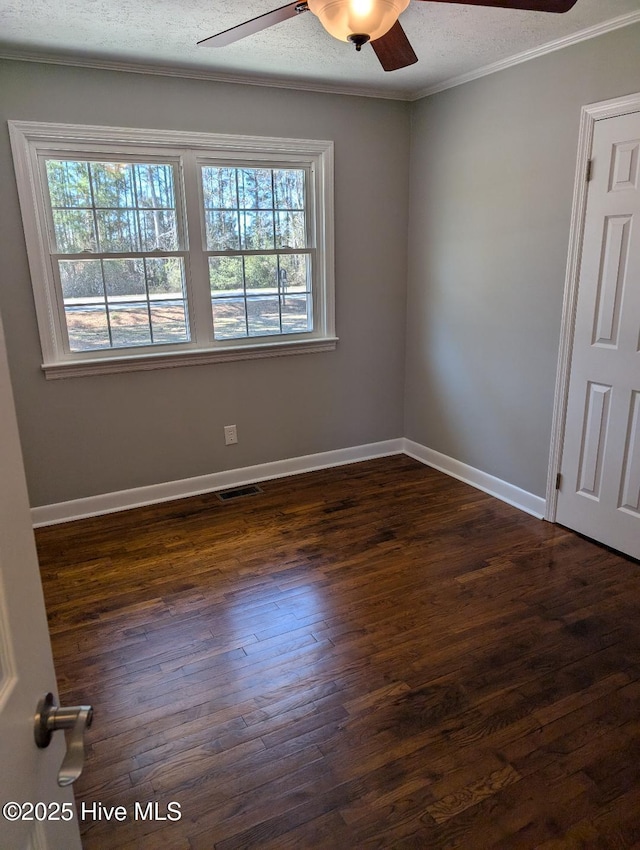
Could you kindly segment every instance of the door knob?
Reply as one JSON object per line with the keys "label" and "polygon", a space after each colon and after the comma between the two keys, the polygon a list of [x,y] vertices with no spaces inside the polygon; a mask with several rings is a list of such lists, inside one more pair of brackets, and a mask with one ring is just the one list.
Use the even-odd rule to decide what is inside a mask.
{"label": "door knob", "polygon": [[45,748],[49,745],[53,732],[61,729],[70,731],[66,754],[58,773],[58,785],[63,787],[72,784],[81,774],[84,762],[84,730],[90,727],[93,719],[93,710],[91,706],[87,705],[64,707],[54,705],[54,698],[52,693],[47,693],[38,703],[34,720],[34,733],[36,745],[40,748]]}

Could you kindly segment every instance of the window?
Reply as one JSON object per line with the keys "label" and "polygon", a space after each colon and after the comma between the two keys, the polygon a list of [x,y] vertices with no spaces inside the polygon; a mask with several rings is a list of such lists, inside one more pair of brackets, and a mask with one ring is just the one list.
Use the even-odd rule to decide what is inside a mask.
{"label": "window", "polygon": [[319,142],[9,122],[43,354],[43,368],[48,377],[206,362],[335,348],[333,282],[332,143]]}
{"label": "window", "polygon": [[55,291],[62,300],[69,352],[81,352],[190,342],[185,279],[185,258],[183,229],[177,220],[175,166],[169,163],[111,162],[46,157],[43,161],[48,193],[45,197],[51,217],[52,250],[51,255]]}
{"label": "window", "polygon": [[215,339],[229,339],[276,334],[306,333],[313,329],[311,277],[312,263],[311,239],[307,229],[306,192],[307,175],[303,169],[238,168],[203,165],[201,169],[209,276],[211,292],[214,333]]}

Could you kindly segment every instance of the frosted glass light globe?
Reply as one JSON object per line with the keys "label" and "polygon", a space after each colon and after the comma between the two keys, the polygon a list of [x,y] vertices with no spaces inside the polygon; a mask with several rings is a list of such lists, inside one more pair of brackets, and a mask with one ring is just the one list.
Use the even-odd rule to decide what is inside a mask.
{"label": "frosted glass light globe", "polygon": [[407,7],[411,0],[308,0],[308,7],[320,20],[324,28],[334,37],[343,41],[349,41],[351,36],[358,35],[368,36],[369,40],[373,41],[384,35],[393,27],[399,16]]}

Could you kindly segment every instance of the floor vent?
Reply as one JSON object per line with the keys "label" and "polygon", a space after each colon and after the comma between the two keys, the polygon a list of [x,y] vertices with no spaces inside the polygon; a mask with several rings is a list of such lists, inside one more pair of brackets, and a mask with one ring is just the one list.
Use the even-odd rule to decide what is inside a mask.
{"label": "floor vent", "polygon": [[258,494],[263,492],[259,486],[255,485],[249,485],[240,487],[216,493],[220,501],[225,502],[244,497]]}

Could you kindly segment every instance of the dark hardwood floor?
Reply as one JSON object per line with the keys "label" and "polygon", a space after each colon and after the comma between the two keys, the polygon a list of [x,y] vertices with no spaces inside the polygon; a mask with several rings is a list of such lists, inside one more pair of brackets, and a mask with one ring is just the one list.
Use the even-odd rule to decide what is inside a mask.
{"label": "dark hardwood floor", "polygon": [[[368,848],[496,848],[640,848],[640,572],[638,564],[563,529],[538,520],[402,455],[266,483],[263,493],[224,504],[210,495],[39,530],[37,538],[62,702],[93,702],[95,711],[85,772],[76,785],[78,805],[126,806],[126,822],[87,819],[82,826],[85,850],[233,850],[364,850]],[[157,802],[160,816],[172,801],[181,804],[181,820],[135,820],[134,803]]]}

